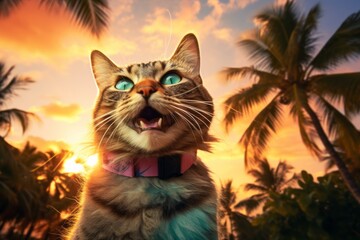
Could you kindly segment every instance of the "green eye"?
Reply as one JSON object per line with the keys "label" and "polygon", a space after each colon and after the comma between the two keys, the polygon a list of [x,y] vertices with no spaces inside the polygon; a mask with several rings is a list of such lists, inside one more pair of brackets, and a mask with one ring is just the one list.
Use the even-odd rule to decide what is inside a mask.
{"label": "green eye", "polygon": [[134,84],[130,79],[126,77],[122,77],[116,84],[115,87],[116,89],[124,91],[130,90],[134,85]]}
{"label": "green eye", "polygon": [[169,73],[168,73],[163,76],[160,81],[162,83],[160,84],[167,85],[171,85],[176,84],[180,82],[182,78],[177,74],[173,72]]}

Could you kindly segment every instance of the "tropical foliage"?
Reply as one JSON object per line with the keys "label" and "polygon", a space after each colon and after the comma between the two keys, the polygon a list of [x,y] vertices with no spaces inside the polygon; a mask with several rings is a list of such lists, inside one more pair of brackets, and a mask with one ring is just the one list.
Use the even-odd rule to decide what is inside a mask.
{"label": "tropical foliage", "polygon": [[248,171],[248,174],[255,178],[255,183],[246,183],[244,190],[247,191],[252,191],[257,193],[247,198],[242,200],[238,202],[235,206],[235,208],[240,209],[244,208],[247,214],[250,214],[261,206],[268,198],[271,193],[281,193],[284,188],[290,185],[297,180],[297,175],[293,174],[290,178],[289,175],[293,167],[287,164],[286,161],[281,161],[277,164],[276,168],[271,167],[267,159],[265,159],[256,161],[256,166],[252,169]]}
{"label": "tropical foliage", "polygon": [[235,192],[232,187],[232,181],[228,181],[221,186],[219,204],[219,221],[220,239],[234,240],[243,239],[251,239],[255,236],[256,232],[255,233],[254,228],[251,224],[249,217],[235,210],[236,199],[237,197]]}
{"label": "tropical foliage", "polygon": [[[237,227],[227,228],[221,228],[229,231],[222,234],[222,239],[262,240],[275,239],[283,240],[320,239],[326,240],[335,239],[360,239],[360,207],[342,181],[339,172],[333,172],[318,178],[316,182],[312,175],[303,170],[298,181],[298,187],[285,187],[281,193],[271,192],[266,198],[264,207],[262,212],[253,217],[249,217],[234,210],[234,203],[225,201],[221,204],[231,203],[231,205],[221,207],[221,209],[230,209],[231,215],[240,215],[242,218],[234,218],[231,224]],[[228,184],[222,187],[221,196],[223,197],[230,196],[229,191]],[[223,219],[221,223],[224,223],[224,218],[225,214],[222,214]],[[236,192],[229,190],[234,194]]]}
{"label": "tropical foliage", "polygon": [[[287,1],[284,5],[265,9],[255,16],[257,26],[251,33],[246,35],[238,42],[239,46],[248,51],[255,65],[249,67],[229,68],[224,70],[227,79],[252,79],[254,84],[235,93],[224,102],[225,110],[225,117],[224,121],[227,127],[231,126],[237,119],[249,114],[257,105],[263,107],[247,128],[238,142],[245,147],[245,160],[246,164],[252,163],[263,155],[272,135],[279,130],[287,113],[297,122],[302,140],[309,151],[321,159],[324,153],[319,145],[319,140],[323,145],[340,172],[346,184],[360,204],[360,188],[348,168],[348,164],[339,152],[343,152],[350,161],[359,161],[360,137],[359,132],[350,120],[360,112],[360,72],[344,73],[335,73],[329,71],[360,56],[360,11],[349,16],[338,28],[325,44],[319,49],[316,31],[321,13],[320,5],[316,5],[306,14],[300,14],[295,5],[294,1]],[[335,139],[338,143],[336,147],[332,144]]]}
{"label": "tropical foliage", "polygon": [[76,206],[80,182],[79,178],[75,175],[61,172],[63,162],[68,157],[70,153],[64,150],[57,154],[50,152],[42,153],[28,143],[21,151],[8,144],[2,139],[2,148],[0,152],[0,159],[12,157],[12,161],[2,162],[0,166],[0,232],[5,239],[29,239],[33,236],[37,236],[41,239],[57,239],[66,226],[66,219],[72,212]]}
{"label": "tropical foliage", "polygon": [[6,137],[12,128],[14,122],[19,122],[23,132],[27,130],[29,123],[30,118],[35,117],[35,115],[29,112],[15,108],[8,109],[4,109],[5,103],[15,95],[17,90],[25,88],[28,84],[33,82],[33,80],[27,77],[12,76],[12,71],[14,68],[14,66],[7,68],[4,62],[0,62],[0,123],[1,137]]}
{"label": "tropical foliage", "polygon": [[[50,9],[55,9],[64,8],[71,13],[72,13],[77,23],[86,28],[95,36],[99,37],[108,25],[108,15],[109,9],[107,0],[54,0],[41,0],[38,4],[45,5]],[[13,10],[24,2],[24,0],[5,0],[0,2],[0,17],[5,17],[9,15]]]}
{"label": "tropical foliage", "polygon": [[252,223],[270,239],[322,239],[326,240],[335,239],[342,239],[347,240],[360,238],[360,220],[359,216],[360,212],[360,205],[354,200],[344,184],[338,172],[333,172],[318,178],[318,182],[314,182],[313,176],[303,170],[299,184],[300,188],[288,188],[281,194],[272,193],[264,209],[264,213],[256,218]]}
{"label": "tropical foliage", "polygon": [[61,171],[64,160],[69,157],[70,153],[64,150],[59,153],[49,152],[41,152],[28,143],[21,151],[9,144],[4,139],[13,127],[14,122],[18,122],[23,132],[27,130],[30,120],[37,117],[35,115],[26,111],[14,108],[8,109],[4,108],[5,104],[10,98],[14,96],[17,90],[25,88],[28,84],[34,82],[29,78],[16,76],[12,76],[12,71],[14,67],[6,68],[4,63],[0,63],[0,128],[1,132],[0,141],[0,239],[29,239],[35,234],[43,239],[57,239],[60,232],[61,227],[66,219],[63,215],[68,214],[74,209],[79,188],[79,182],[76,176],[67,174]]}

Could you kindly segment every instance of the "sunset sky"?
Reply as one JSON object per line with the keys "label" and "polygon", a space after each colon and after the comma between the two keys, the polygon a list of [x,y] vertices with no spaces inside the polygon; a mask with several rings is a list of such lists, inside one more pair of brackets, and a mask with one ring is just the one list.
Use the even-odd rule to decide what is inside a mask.
{"label": "sunset sky", "polygon": [[[211,131],[221,141],[214,145],[214,153],[200,153],[200,155],[214,173],[214,179],[219,180],[234,179],[235,187],[251,180],[244,171],[243,152],[236,144],[251,118],[242,120],[227,135],[222,124],[221,102],[235,90],[252,83],[246,81],[229,83],[222,81],[218,72],[226,67],[252,65],[244,52],[235,45],[242,34],[254,27],[253,16],[263,8],[273,4],[281,4],[282,1],[266,0],[205,0],[197,1],[183,0],[179,1],[171,0],[132,0],[110,1],[110,25],[106,33],[98,40],[73,22],[70,14],[65,11],[51,10],[39,5],[40,0],[27,0],[8,17],[0,19],[0,60],[5,62],[8,67],[15,65],[14,74],[30,77],[36,81],[10,101],[6,107],[14,107],[33,112],[41,118],[41,122],[33,121],[26,135],[21,135],[20,128],[15,128],[7,140],[18,145],[28,140],[42,150],[55,147],[70,148],[78,154],[88,154],[86,149],[87,143],[91,142],[90,124],[92,109],[97,92],[90,67],[89,54],[94,49],[100,50],[121,66],[139,62],[144,62],[169,58],[184,35],[190,32],[195,33],[200,43],[201,59],[201,72],[204,83],[213,97],[216,105],[216,114]],[[296,126],[290,120],[283,130],[275,135],[266,156],[274,165],[280,160],[286,160],[298,170],[305,169],[315,174],[322,174],[323,168],[306,150],[301,143]],[[297,4],[305,13],[317,2],[321,3],[323,12],[318,31],[321,44],[331,35],[346,17],[360,9],[360,0],[297,0]],[[358,71],[359,61],[337,69],[341,71]]]}

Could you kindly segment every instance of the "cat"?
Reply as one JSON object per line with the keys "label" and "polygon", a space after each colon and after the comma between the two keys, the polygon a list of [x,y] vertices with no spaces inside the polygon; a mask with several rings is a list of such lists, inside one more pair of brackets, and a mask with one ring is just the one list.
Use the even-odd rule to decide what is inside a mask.
{"label": "cat", "polygon": [[208,132],[214,111],[212,98],[203,85],[200,75],[200,58],[198,42],[194,34],[187,34],[180,42],[175,52],[169,60],[129,65],[125,67],[118,67],[112,61],[99,51],[95,50],[91,54],[92,69],[99,91],[93,114],[94,141],[99,151],[99,165],[93,171],[85,182],[79,213],[68,238],[72,240],[95,239],[169,239],[217,239],[217,201],[216,190],[207,168],[197,156],[197,150],[210,150],[209,144],[215,139]]}

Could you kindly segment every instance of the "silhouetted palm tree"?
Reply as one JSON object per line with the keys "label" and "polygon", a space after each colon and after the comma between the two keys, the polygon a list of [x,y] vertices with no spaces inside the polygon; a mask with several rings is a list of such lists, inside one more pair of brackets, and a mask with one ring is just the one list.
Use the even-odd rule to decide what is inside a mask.
{"label": "silhouetted palm tree", "polygon": [[254,191],[258,193],[250,197],[240,201],[235,205],[235,208],[245,208],[247,214],[250,214],[260,206],[268,199],[271,192],[280,193],[283,189],[291,184],[299,178],[294,174],[290,177],[288,176],[291,171],[293,167],[289,165],[284,161],[280,161],[276,167],[276,168],[271,167],[267,159],[262,160],[258,160],[255,167],[248,172],[251,176],[255,178],[255,183],[249,183],[245,185],[245,191]]}
{"label": "silhouetted palm tree", "polygon": [[226,183],[221,185],[220,195],[219,200],[219,215],[220,239],[223,240],[254,239],[255,233],[254,229],[251,223],[249,218],[241,213],[235,210],[236,198],[237,193],[233,190],[232,185],[232,181],[227,181]]}
{"label": "silhouetted palm tree", "polygon": [[[38,2],[40,4],[44,4],[50,8],[55,8],[64,7],[70,12],[71,12],[78,23],[91,31],[91,33],[99,37],[100,35],[108,25],[108,13],[109,9],[107,0],[43,0]],[[2,0],[0,3],[0,17],[8,16],[14,8],[18,7],[24,0]]]}
{"label": "silhouetted palm tree", "polygon": [[77,204],[76,200],[78,196],[78,192],[80,188],[79,178],[74,174],[61,172],[64,161],[71,156],[71,151],[63,150],[59,153],[57,153],[50,151],[45,154],[40,152],[36,152],[40,155],[45,155],[45,159],[42,157],[33,172],[39,180],[38,184],[41,186],[41,192],[40,201],[42,206],[38,214],[37,224],[42,223],[41,231],[43,234],[42,238],[47,239],[50,234],[58,234],[61,229],[61,224],[63,220],[61,217],[61,213],[66,213],[70,214]]}
{"label": "silhouetted palm tree", "polygon": [[[281,126],[286,109],[290,114],[298,124],[303,143],[311,152],[321,158],[322,152],[318,145],[319,138],[338,168],[346,184],[356,199],[360,204],[360,188],[349,171],[345,163],[331,143],[332,138],[341,142],[347,155],[352,159],[359,155],[360,137],[355,127],[349,119],[360,111],[360,72],[327,74],[326,71],[331,70],[340,65],[360,56],[360,11],[349,16],[321,48],[317,51],[317,38],[315,34],[320,14],[320,6],[316,5],[305,15],[299,14],[292,0],[287,2],[282,6],[278,6],[264,10],[255,17],[258,24],[252,33],[245,36],[239,41],[239,45],[249,51],[251,58],[256,61],[256,65],[250,67],[228,68],[224,71],[228,79],[241,79],[248,77],[254,80],[253,85],[238,92],[228,98],[224,103],[226,115],[224,121],[227,127],[231,126],[236,119],[248,114],[255,106],[263,106],[262,110],[257,114],[242,136],[239,142],[245,147],[245,160],[247,164],[256,159],[260,159],[268,144],[270,138]],[[337,104],[341,104],[343,112],[336,108]]]}
{"label": "silhouetted palm tree", "polygon": [[8,229],[7,237],[12,239],[16,235],[22,239],[30,239],[33,232],[43,235],[41,239],[51,239],[52,234],[54,234],[54,239],[58,239],[59,234],[64,230],[63,224],[66,219],[61,217],[62,212],[70,215],[77,205],[76,201],[80,187],[80,179],[75,175],[61,172],[64,161],[71,153],[64,150],[57,154],[50,152],[44,153],[27,143],[21,151],[9,147],[5,150],[13,149],[14,153],[14,160],[17,164],[17,175],[14,176],[10,175],[12,181],[3,182],[4,177],[8,177],[9,173],[4,171],[0,176],[0,190],[4,182],[11,192],[0,192],[0,222],[2,226],[6,225]]}
{"label": "silhouetted palm tree", "polygon": [[7,69],[4,63],[0,61],[0,129],[2,132],[1,137],[6,137],[11,129],[13,122],[19,122],[21,126],[23,131],[26,131],[28,127],[30,118],[36,116],[29,112],[15,108],[8,109],[4,109],[4,105],[9,99],[15,95],[16,90],[23,89],[28,84],[34,81],[27,77],[11,76],[12,71],[15,67],[13,66]]}
{"label": "silhouetted palm tree", "polygon": [[36,201],[36,193],[32,191],[31,187],[34,182],[29,174],[21,163],[17,160],[18,150],[6,142],[4,137],[6,137],[12,128],[13,122],[19,122],[23,132],[27,130],[30,118],[36,116],[33,114],[16,108],[8,109],[4,108],[6,102],[15,95],[16,90],[22,89],[28,84],[32,82],[30,78],[14,76],[10,76],[14,67],[6,68],[4,63],[0,62],[0,148],[0,219],[1,225],[11,220],[14,226],[23,226],[23,231],[31,218],[31,213],[38,201]]}

